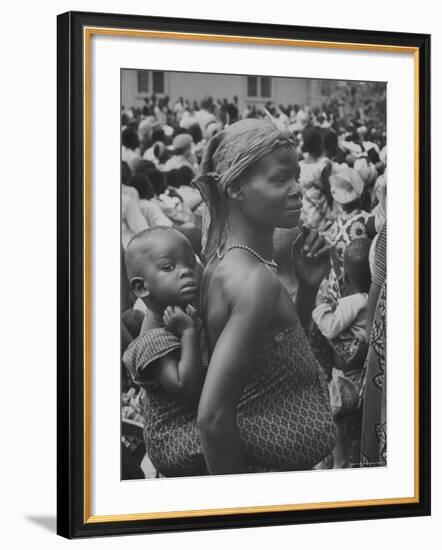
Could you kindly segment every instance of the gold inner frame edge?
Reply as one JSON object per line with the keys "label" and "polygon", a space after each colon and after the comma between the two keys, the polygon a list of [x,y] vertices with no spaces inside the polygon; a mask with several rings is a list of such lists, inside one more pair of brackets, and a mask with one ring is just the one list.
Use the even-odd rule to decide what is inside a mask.
{"label": "gold inner frame edge", "polygon": [[[83,46],[84,156],[83,160],[84,176],[84,301],[84,377],[83,381],[84,397],[84,424],[83,428],[84,442],[83,456],[84,460],[83,506],[84,514],[84,523],[104,523],[120,521],[130,521],[240,514],[325,509],[379,505],[409,504],[419,502],[419,299],[419,211],[419,51],[418,47],[339,42],[236,36],[211,34],[155,31],[84,26],[83,31]],[[414,61],[414,222],[415,226],[414,249],[414,375],[414,495],[409,497],[310,503],[208,509],[142,513],[134,513],[96,516],[91,515],[90,506],[91,497],[90,470],[90,284],[90,96],[90,39],[93,34],[102,35],[219,42],[339,49],[400,53],[412,53]]]}

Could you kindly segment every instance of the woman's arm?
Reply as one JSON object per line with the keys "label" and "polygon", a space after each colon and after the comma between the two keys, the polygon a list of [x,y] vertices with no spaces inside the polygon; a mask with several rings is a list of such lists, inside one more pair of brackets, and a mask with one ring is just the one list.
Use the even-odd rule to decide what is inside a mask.
{"label": "woman's arm", "polygon": [[[253,355],[263,340],[273,317],[274,308],[280,292],[280,283],[265,266],[260,265],[252,275],[236,273],[231,298],[231,310],[230,316],[216,343],[210,362],[201,397],[198,412],[198,423],[205,459],[210,474],[240,473],[245,471],[244,448],[236,421],[236,411],[243,389],[249,378]],[[244,285],[244,277],[247,277],[247,285]]]}

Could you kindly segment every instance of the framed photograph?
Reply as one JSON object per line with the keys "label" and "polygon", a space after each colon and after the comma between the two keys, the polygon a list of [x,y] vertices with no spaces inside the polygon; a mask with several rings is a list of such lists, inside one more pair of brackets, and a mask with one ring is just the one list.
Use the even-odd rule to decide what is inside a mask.
{"label": "framed photograph", "polygon": [[108,14],[69,12],[58,16],[58,533],[67,538],[425,515],[430,513],[430,35]]}

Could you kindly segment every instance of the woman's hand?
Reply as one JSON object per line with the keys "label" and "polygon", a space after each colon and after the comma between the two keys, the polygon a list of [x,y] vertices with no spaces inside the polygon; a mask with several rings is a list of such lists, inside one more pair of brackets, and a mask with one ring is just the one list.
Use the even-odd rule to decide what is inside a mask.
{"label": "woman's hand", "polygon": [[294,243],[293,248],[293,262],[295,273],[298,279],[300,286],[309,288],[316,291],[324,278],[326,277],[331,267],[330,260],[330,248],[325,241],[323,237],[319,236],[317,231],[307,227],[303,226],[300,234]]}

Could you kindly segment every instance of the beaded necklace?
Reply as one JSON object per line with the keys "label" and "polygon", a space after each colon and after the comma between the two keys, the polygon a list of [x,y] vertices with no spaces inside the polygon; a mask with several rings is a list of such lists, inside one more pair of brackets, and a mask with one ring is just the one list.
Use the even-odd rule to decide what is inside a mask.
{"label": "beaded necklace", "polygon": [[236,248],[243,249],[249,252],[255,256],[258,260],[272,268],[277,269],[277,263],[273,260],[267,260],[254,250],[246,245],[240,244],[233,244],[228,247],[222,255],[219,248],[216,251],[218,259],[222,259],[226,254],[229,251]]}

